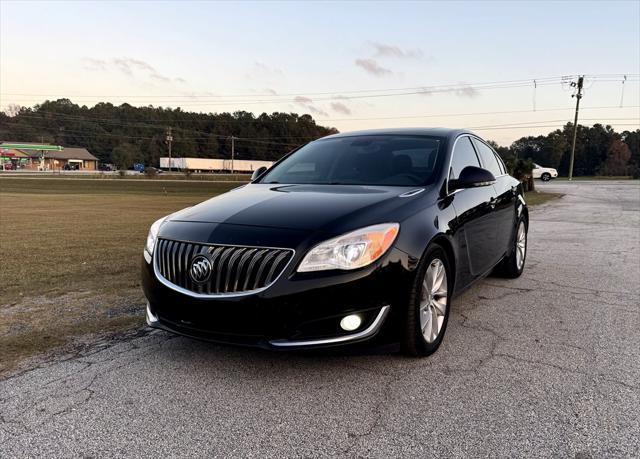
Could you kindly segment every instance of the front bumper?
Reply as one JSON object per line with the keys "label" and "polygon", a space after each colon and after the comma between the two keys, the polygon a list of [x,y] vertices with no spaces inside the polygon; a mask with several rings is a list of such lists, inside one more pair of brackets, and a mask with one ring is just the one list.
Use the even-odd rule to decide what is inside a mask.
{"label": "front bumper", "polygon": [[[186,336],[210,341],[275,349],[303,349],[336,346],[368,341],[389,342],[397,339],[398,324],[403,318],[413,273],[411,262],[405,253],[397,249],[391,249],[388,254],[372,266],[346,273],[307,273],[285,272],[277,282],[264,291],[245,296],[212,298],[195,298],[176,291],[158,280],[150,263],[142,260],[142,286],[148,300],[147,321],[150,326]],[[340,319],[349,314],[359,314],[363,320],[359,328],[351,332],[345,332],[339,326]]]}

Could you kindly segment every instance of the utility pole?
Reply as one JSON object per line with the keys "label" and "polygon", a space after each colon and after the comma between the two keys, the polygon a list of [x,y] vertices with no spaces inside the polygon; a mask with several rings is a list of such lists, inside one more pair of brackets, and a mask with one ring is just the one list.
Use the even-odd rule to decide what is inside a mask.
{"label": "utility pole", "polygon": [[231,136],[231,174],[234,174],[234,166],[235,148],[235,137],[233,136]]}
{"label": "utility pole", "polygon": [[569,181],[572,181],[574,162],[575,150],[575,146],[576,142],[578,121],[579,107],[580,101],[582,97],[582,93],[584,76],[579,76],[577,84],[573,83],[572,85],[577,87],[577,93],[571,96],[576,98],[576,104],[573,135],[571,154],[570,160],[569,175]]}
{"label": "utility pole", "polygon": [[168,126],[166,134],[166,141],[168,145],[169,165],[169,172],[171,172],[172,164],[172,158],[171,160],[172,152],[172,143],[173,139],[172,132],[172,128]]}

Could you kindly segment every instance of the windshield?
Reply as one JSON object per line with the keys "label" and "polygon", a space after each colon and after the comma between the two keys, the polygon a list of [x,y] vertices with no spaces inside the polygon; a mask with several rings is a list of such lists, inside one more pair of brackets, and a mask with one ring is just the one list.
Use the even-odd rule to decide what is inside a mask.
{"label": "windshield", "polygon": [[262,178],[259,183],[306,184],[380,185],[395,186],[412,186],[429,184],[434,178],[442,143],[442,138],[418,136],[381,135],[379,136],[365,136],[343,137],[316,141],[306,145],[278,164]]}

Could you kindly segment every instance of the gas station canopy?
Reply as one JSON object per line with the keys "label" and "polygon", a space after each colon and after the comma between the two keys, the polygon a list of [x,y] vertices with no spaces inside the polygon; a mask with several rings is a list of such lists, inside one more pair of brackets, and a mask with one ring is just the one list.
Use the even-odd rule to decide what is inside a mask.
{"label": "gas station canopy", "polygon": [[5,149],[31,150],[38,150],[57,151],[61,151],[64,149],[62,146],[50,145],[25,144],[16,143],[0,143],[0,148]]}

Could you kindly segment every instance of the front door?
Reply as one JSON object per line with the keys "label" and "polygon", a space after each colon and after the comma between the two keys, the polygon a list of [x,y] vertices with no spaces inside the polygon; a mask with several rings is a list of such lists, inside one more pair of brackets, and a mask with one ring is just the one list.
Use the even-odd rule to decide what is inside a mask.
{"label": "front door", "polygon": [[[497,256],[496,239],[497,225],[495,215],[495,206],[496,194],[492,185],[454,191],[452,202],[457,214],[456,222],[458,244],[463,256],[466,255],[464,264],[459,271],[461,287],[484,273],[496,263]],[[469,137],[464,135],[458,139],[454,148],[449,175],[449,179],[457,179],[460,173],[464,167],[471,166],[482,167]]]}

